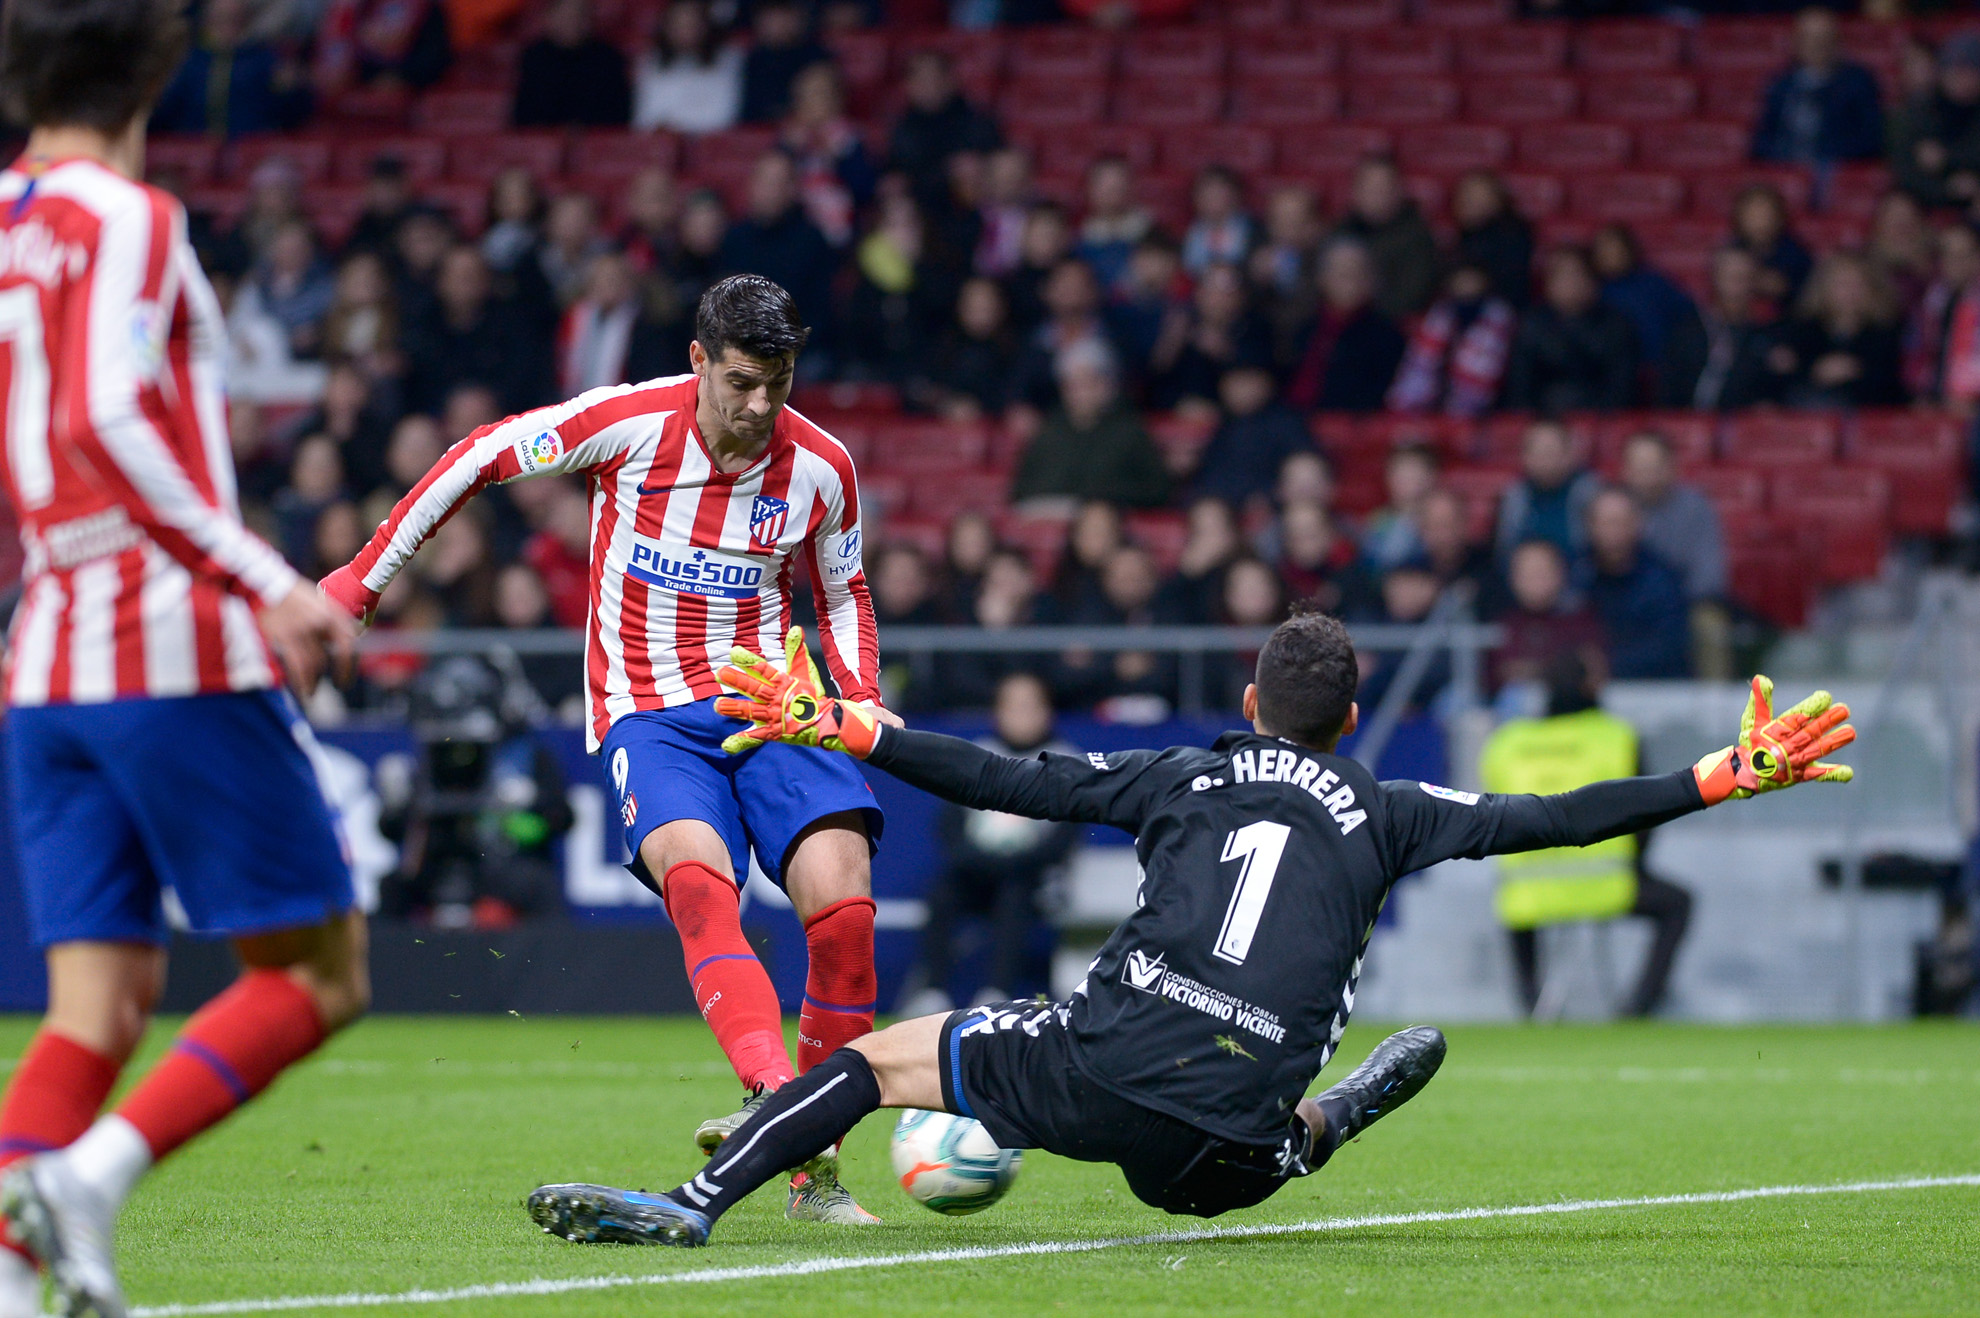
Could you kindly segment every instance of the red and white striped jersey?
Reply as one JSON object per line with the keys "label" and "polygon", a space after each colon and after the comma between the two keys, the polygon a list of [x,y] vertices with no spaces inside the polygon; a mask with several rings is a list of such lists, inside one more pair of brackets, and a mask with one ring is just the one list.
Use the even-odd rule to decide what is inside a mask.
{"label": "red and white striped jersey", "polygon": [[12,704],[79,703],[264,688],[278,682],[278,669],[253,617],[254,602],[274,603],[299,582],[299,576],[240,520],[221,381],[222,312],[186,237],[184,210],[174,198],[86,159],[18,163],[0,174],[0,423],[4,430],[6,484],[20,523],[25,556],[22,597],[10,633],[6,696]]}
{"label": "red and white striped jersey", "polygon": [[737,644],[774,657],[790,624],[792,582],[799,551],[807,548],[827,664],[843,697],[879,702],[877,632],[863,571],[857,486],[850,456],[828,433],[788,407],[781,409],[764,456],[741,473],[718,472],[695,426],[698,378],[690,375],[602,389],[483,428],[457,444],[397,506],[349,567],[363,597],[354,603],[368,610],[425,538],[484,486],[524,476],[579,472],[587,478],[591,509],[590,593],[586,663],[591,712],[587,738],[595,751],[613,722],[629,713],[691,703],[723,693],[715,675]]}

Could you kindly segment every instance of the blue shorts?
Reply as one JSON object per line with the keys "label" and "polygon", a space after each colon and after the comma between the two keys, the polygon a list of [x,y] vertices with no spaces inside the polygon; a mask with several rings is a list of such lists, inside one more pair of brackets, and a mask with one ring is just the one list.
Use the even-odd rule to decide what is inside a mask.
{"label": "blue shorts", "polygon": [[15,838],[32,939],[41,947],[77,940],[162,942],[167,935],[161,892],[169,887],[196,932],[236,936],[320,925],[355,905],[351,874],[342,839],[310,758],[314,738],[285,692],[255,692],[14,708],[5,715],[4,740]]}
{"label": "blue shorts", "polygon": [[657,826],[684,819],[702,820],[713,827],[728,848],[737,883],[747,882],[751,850],[765,874],[780,887],[786,854],[803,830],[822,817],[855,810],[865,815],[869,843],[877,846],[885,820],[867,783],[851,757],[835,752],[772,743],[740,756],[722,751],[721,742],[748,724],[716,714],[712,698],[689,705],[625,715],[612,725],[600,750],[609,785],[618,802],[633,873],[652,888],[658,886],[640,859],[640,844]]}

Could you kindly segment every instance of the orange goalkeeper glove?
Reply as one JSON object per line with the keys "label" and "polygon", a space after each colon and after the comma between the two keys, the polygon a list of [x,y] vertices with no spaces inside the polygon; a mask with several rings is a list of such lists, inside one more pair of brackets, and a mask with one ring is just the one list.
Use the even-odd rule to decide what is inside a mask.
{"label": "orange goalkeeper glove", "polygon": [[1854,771],[1846,766],[1821,763],[1821,757],[1853,742],[1856,734],[1848,720],[1848,706],[1834,702],[1829,692],[1818,691],[1776,717],[1772,710],[1773,683],[1764,676],[1754,676],[1738,743],[1700,759],[1693,770],[1706,806],[1813,781],[1850,782]]}
{"label": "orange goalkeeper glove", "polygon": [[878,736],[878,722],[865,706],[829,697],[805,645],[803,628],[793,627],[786,636],[786,669],[781,671],[759,655],[738,646],[732,652],[733,665],[720,669],[717,679],[740,695],[719,698],[714,705],[719,714],[749,721],[753,726],[724,740],[723,750],[735,755],[774,741],[844,752],[863,759],[872,751]]}

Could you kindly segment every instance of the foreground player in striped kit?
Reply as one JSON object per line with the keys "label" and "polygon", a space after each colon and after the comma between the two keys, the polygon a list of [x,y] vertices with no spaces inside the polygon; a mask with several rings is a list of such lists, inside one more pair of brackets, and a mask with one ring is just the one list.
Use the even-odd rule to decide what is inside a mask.
{"label": "foreground player in striped kit", "polygon": [[[696,1001],[750,1096],[741,1112],[702,1124],[696,1142],[709,1154],[769,1093],[872,1027],[876,994],[869,857],[883,821],[869,787],[847,760],[813,749],[772,744],[736,759],[721,744],[746,725],[716,713],[717,671],[736,645],[765,650],[782,642],[799,550],[807,550],[827,661],[843,698],[898,726],[879,704],[876,627],[862,569],[858,496],[851,459],[839,442],[785,405],[806,330],[787,291],[762,276],[738,275],[711,286],[699,304],[689,375],[602,389],[486,427],[457,444],[394,509],[354,561],[321,583],[354,617],[365,618],[422,541],[485,486],[524,476],[582,474],[592,506],[591,592],[586,653],[590,749],[601,754],[619,808],[634,874],[660,893],[680,935]],[[767,974],[741,932],[738,901],[752,851],[764,872],[787,891],[805,929],[810,963],[795,1069],[783,1040],[779,1006]],[[834,1151],[793,1178],[787,1210],[792,1218],[853,1224],[874,1222],[838,1183]]]}
{"label": "foreground player in striped kit", "polygon": [[[11,814],[31,931],[49,966],[50,1010],[0,1100],[0,1318],[39,1312],[38,1260],[52,1273],[63,1313],[114,1316],[125,1312],[111,1256],[112,1227],[125,1196],[153,1163],[226,1116],[362,1011],[367,997],[363,932],[343,849],[311,762],[308,728],[280,686],[280,666],[307,689],[334,653],[347,660],[355,627],[241,523],[220,390],[221,311],[188,243],[181,205],[140,178],[147,111],[186,47],[178,0],[9,0],[0,25],[0,79],[33,129],[24,155],[0,176],[0,402],[8,488],[26,548],[25,590],[10,633],[4,737]],[[165,974],[161,889],[170,886],[196,931],[231,937],[245,971],[186,1024],[169,1054],[105,1117],[97,1114],[142,1035]]]}

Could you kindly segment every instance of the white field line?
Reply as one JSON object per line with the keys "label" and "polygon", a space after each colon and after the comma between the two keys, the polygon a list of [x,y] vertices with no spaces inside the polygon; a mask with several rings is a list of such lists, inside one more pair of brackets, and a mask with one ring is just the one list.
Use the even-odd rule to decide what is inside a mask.
{"label": "white field line", "polygon": [[1122,1237],[924,1251],[905,1254],[807,1259],[768,1265],[700,1269],[639,1275],[549,1279],[397,1292],[281,1297],[135,1308],[131,1318],[190,1318],[328,1308],[353,1308],[442,1303],[495,1298],[541,1296],[636,1287],[774,1279],[920,1264],[966,1262],[1028,1256],[1086,1253],[1123,1247],[1345,1231],[1364,1228],[1557,1215],[1616,1209],[1719,1204],[1783,1197],[1852,1194],[1950,1187],[1980,1187],[1980,1174],[1852,1182],[1828,1185],[1789,1185],[1658,1196],[1560,1201],[1551,1203],[1321,1219],[1302,1222],[1215,1227]]}

